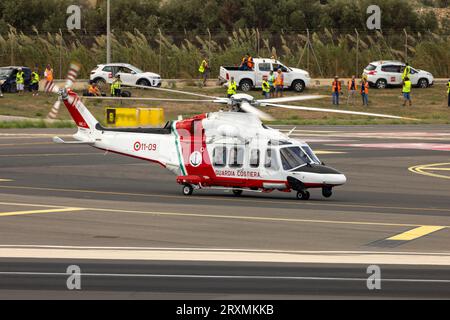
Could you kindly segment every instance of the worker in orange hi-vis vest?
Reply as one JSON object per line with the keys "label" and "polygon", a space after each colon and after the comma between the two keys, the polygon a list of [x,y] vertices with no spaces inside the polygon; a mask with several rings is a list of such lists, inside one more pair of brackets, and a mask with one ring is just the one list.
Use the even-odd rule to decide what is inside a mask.
{"label": "worker in orange hi-vis vest", "polygon": [[278,69],[277,71],[277,75],[275,79],[275,96],[278,97],[283,97],[284,81],[284,76],[281,69]]}
{"label": "worker in orange hi-vis vest", "polygon": [[46,83],[45,86],[47,92],[51,86],[52,86],[54,78],[54,74],[53,70],[50,65],[49,63],[45,69],[44,76],[46,80]]}
{"label": "worker in orange hi-vis vest", "polygon": [[333,105],[339,105],[339,98],[342,93],[341,87],[341,83],[338,76],[335,76],[334,80],[332,83],[332,99]]}
{"label": "worker in orange hi-vis vest", "polygon": [[355,105],[355,99],[357,94],[358,86],[357,81],[355,76],[353,75],[351,79],[351,80],[348,81],[348,90],[347,105],[349,105],[351,99],[352,102],[352,105]]}

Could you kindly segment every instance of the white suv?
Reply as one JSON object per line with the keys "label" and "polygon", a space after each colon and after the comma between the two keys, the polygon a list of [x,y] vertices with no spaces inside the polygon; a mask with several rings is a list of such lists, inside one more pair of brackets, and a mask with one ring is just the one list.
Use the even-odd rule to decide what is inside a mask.
{"label": "white suv", "polygon": [[[366,76],[370,85],[382,89],[388,86],[398,86],[402,85],[402,75],[406,65],[404,63],[397,61],[377,61],[369,64],[364,70],[363,75]],[[434,76],[429,72],[417,69],[411,67],[411,72],[410,79],[413,85],[422,88],[426,88],[434,84]]]}
{"label": "white suv", "polygon": [[115,63],[110,64],[104,64],[98,65],[95,69],[91,71],[90,80],[100,85],[103,85],[107,83],[112,83],[116,75],[120,75],[121,80],[124,85],[135,85],[159,87],[161,86],[161,79],[160,75],[153,73],[149,72],[145,72],[136,67],[129,64]]}

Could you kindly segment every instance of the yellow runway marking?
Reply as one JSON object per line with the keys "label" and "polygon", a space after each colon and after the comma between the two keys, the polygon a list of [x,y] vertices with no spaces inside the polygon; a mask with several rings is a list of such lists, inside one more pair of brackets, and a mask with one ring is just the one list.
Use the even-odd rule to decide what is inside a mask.
{"label": "yellow runway marking", "polygon": [[411,167],[408,170],[411,172],[418,174],[437,178],[446,179],[450,179],[450,176],[434,173],[428,171],[450,171],[450,163],[437,163],[435,164],[419,165]]}
{"label": "yellow runway marking", "polygon": [[33,207],[44,208],[65,208],[67,207],[51,205],[43,204],[39,204],[21,203],[4,202],[0,202],[0,205],[13,206]]}
{"label": "yellow runway marking", "polygon": [[344,154],[347,152],[335,151],[319,150],[313,152],[316,154],[319,155],[338,154]]}
{"label": "yellow runway marking", "polygon": [[82,208],[59,208],[55,209],[51,209],[37,210],[19,211],[7,212],[0,213],[0,217],[7,216],[26,215],[36,214],[53,213],[71,212],[76,211],[80,211],[85,210]]}
{"label": "yellow runway marking", "polygon": [[[417,224],[390,223],[363,221],[350,221],[328,220],[301,219],[273,217],[253,216],[218,215],[210,214],[202,214],[175,212],[144,211],[136,210],[128,210],[108,208],[70,207],[60,207],[51,209],[24,211],[20,211],[0,213],[0,216],[8,216],[34,214],[55,213],[62,212],[85,211],[108,213],[142,214],[156,216],[201,218],[214,219],[253,221],[278,222],[300,223],[319,224],[349,225],[368,226],[393,227],[411,227],[415,229],[409,231],[386,240],[406,240],[418,238],[426,235],[446,228],[450,228],[450,226],[425,226]],[[17,205],[42,207],[44,205],[38,204],[24,204],[0,202],[0,204],[9,205]],[[54,207],[50,205],[45,205],[46,207]]]}
{"label": "yellow runway marking", "polygon": [[[150,198],[186,199],[186,196],[179,196],[163,194],[126,193],[126,192],[101,191],[89,190],[54,188],[35,187],[23,186],[10,186],[0,185],[0,189],[23,190],[50,191],[70,193],[98,194],[107,195],[117,195]],[[437,208],[399,207],[391,206],[369,205],[371,204],[363,205],[342,204],[334,203],[308,203],[306,202],[301,204],[303,205],[313,207],[351,208],[372,209],[383,209],[408,211],[415,210],[434,212],[450,212],[450,208]],[[247,199],[239,199],[233,198],[233,202],[237,202],[245,204],[259,203],[272,204],[292,204],[296,203],[295,200],[284,199],[276,200],[265,199],[259,200],[252,198],[251,200]],[[212,196],[202,197],[195,197],[195,200],[204,201],[215,200],[219,200],[223,201],[228,199],[220,196]]]}
{"label": "yellow runway marking", "polygon": [[[328,220],[301,219],[289,218],[262,217],[260,216],[241,216],[225,215],[203,214],[186,213],[166,212],[142,211],[114,209],[99,208],[85,208],[85,210],[90,211],[117,213],[126,213],[147,214],[161,216],[170,216],[193,217],[221,219],[247,220],[284,222],[295,222],[319,224],[334,224],[374,226],[382,226],[405,227],[417,227],[420,225],[416,224],[388,223],[378,222],[350,221]],[[450,226],[443,226],[440,228],[450,228]]]}
{"label": "yellow runway marking", "polygon": [[0,179],[0,182],[10,182],[14,180],[8,179]]}
{"label": "yellow runway marking", "polygon": [[23,146],[38,145],[52,145],[56,144],[53,142],[36,142],[34,143],[14,143],[0,144],[0,146],[6,146],[19,147]]}
{"label": "yellow runway marking", "polygon": [[434,232],[436,232],[445,228],[446,227],[440,226],[422,226],[405,232],[394,236],[387,239],[385,240],[404,241],[408,241],[415,240],[415,239],[423,237]]}

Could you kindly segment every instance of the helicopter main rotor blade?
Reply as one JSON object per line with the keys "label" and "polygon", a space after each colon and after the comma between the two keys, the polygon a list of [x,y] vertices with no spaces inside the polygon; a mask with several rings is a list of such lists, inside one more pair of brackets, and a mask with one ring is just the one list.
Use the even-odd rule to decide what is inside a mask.
{"label": "helicopter main rotor blade", "polygon": [[277,98],[267,99],[257,100],[258,102],[262,104],[271,103],[282,103],[289,102],[302,101],[313,100],[325,98],[328,96],[320,95],[305,95],[303,96],[296,96]]}
{"label": "helicopter main rotor blade", "polygon": [[137,85],[132,85],[126,84],[128,85],[123,85],[125,86],[138,88],[152,90],[167,92],[174,93],[189,95],[194,96],[211,99],[219,99],[219,97],[210,96],[196,93],[183,91],[171,89],[162,88],[158,87],[152,87]]}
{"label": "helicopter main rotor blade", "polygon": [[307,111],[320,112],[336,113],[354,115],[359,115],[384,118],[397,119],[407,120],[420,121],[419,119],[410,118],[390,115],[362,112],[353,111],[345,110],[341,110],[321,108],[308,107],[300,106],[282,105],[278,104],[266,103],[267,106],[269,106],[287,109]]}
{"label": "helicopter main rotor blade", "polygon": [[269,121],[273,121],[274,119],[273,117],[262,111],[254,107],[247,102],[242,102],[240,106],[240,110],[241,108],[244,112],[253,114],[255,115],[262,120]]}
{"label": "helicopter main rotor blade", "polygon": [[204,103],[212,103],[217,101],[215,100],[207,100],[185,99],[181,99],[159,98],[138,98],[128,97],[130,98],[122,97],[96,97],[86,96],[82,98],[84,99],[99,100],[115,100],[124,101],[128,100],[133,101],[152,101],[173,102],[183,102]]}

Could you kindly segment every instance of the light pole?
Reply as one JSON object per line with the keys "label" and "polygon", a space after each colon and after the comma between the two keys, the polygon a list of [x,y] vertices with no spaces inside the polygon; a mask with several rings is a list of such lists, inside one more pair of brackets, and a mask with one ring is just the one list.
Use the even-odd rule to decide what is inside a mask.
{"label": "light pole", "polygon": [[107,59],[106,59],[108,64],[111,63],[111,40],[110,21],[110,0],[107,0]]}

